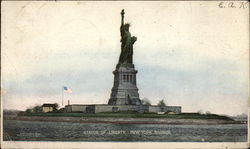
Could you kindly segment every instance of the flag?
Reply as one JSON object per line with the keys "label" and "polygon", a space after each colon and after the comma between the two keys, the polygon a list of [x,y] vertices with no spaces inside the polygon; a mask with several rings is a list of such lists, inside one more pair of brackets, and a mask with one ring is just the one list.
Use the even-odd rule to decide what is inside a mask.
{"label": "flag", "polygon": [[71,88],[64,86],[63,89],[66,93],[72,93],[73,92]]}

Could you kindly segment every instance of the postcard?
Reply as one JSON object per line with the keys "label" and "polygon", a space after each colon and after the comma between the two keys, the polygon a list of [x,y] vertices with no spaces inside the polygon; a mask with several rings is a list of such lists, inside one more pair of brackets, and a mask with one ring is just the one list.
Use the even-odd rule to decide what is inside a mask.
{"label": "postcard", "polygon": [[2,1],[1,10],[1,113],[1,148],[7,148],[165,148],[248,148],[249,75],[249,1],[113,1]]}

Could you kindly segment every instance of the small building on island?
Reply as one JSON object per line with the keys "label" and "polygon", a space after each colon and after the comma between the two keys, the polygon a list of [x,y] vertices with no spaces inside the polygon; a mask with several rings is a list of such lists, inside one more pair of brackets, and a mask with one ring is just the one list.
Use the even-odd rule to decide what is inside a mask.
{"label": "small building on island", "polygon": [[55,104],[51,104],[45,103],[47,104],[43,104],[42,107],[42,112],[47,113],[48,112],[52,112],[56,110],[57,105]]}

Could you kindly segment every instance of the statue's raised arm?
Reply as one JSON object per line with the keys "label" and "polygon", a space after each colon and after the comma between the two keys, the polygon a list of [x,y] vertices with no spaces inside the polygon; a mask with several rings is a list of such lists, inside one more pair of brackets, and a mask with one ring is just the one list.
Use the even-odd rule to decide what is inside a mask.
{"label": "statue's raised arm", "polygon": [[121,14],[121,26],[125,25],[124,24],[124,13],[125,15],[124,9],[122,9]]}

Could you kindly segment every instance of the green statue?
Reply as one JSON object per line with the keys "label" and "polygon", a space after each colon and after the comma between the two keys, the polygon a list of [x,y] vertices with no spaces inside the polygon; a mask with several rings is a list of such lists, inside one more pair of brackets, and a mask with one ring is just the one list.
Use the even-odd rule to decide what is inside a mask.
{"label": "green statue", "polygon": [[135,36],[131,37],[131,35],[129,31],[130,24],[126,23],[124,25],[124,13],[125,15],[124,8],[121,12],[121,25],[120,29],[121,35],[121,53],[119,59],[119,64],[133,64],[133,45],[137,39]]}

